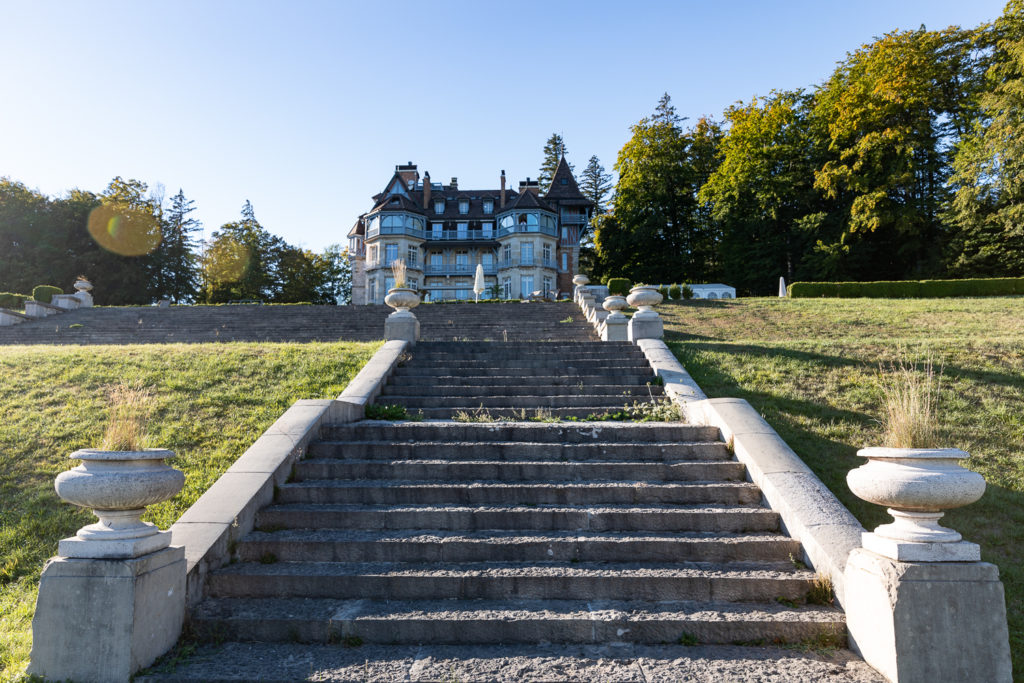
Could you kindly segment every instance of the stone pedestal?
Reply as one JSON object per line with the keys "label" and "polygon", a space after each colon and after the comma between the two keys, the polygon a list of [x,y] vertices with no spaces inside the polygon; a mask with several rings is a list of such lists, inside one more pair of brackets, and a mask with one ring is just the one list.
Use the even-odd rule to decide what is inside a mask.
{"label": "stone pedestal", "polygon": [[659,339],[663,338],[663,322],[659,315],[655,312],[650,310],[646,311],[641,310],[636,312],[630,319],[628,325],[628,341],[635,342],[640,339]]}
{"label": "stone pedestal", "polygon": [[74,296],[78,299],[80,303],[79,308],[85,308],[91,307],[94,305],[94,301],[92,295],[87,291],[78,291]]}
{"label": "stone pedestal", "polygon": [[864,549],[855,549],[849,556],[845,572],[846,618],[852,646],[866,661],[894,683],[958,683],[968,681],[1011,682],[1012,676],[1004,593],[996,565],[979,562],[900,562]]}
{"label": "stone pedestal", "polygon": [[621,313],[612,313],[605,319],[602,336],[602,341],[629,341],[628,330],[629,320]]}
{"label": "stone pedestal", "polygon": [[125,681],[172,647],[179,637],[184,618],[186,565],[183,547],[169,547],[154,553],[131,559],[104,560],[55,557],[48,562],[42,574],[33,623],[33,643],[29,672],[52,680],[73,680],[79,683]]}
{"label": "stone pedestal", "polygon": [[77,295],[67,294],[61,294],[52,296],[51,304],[61,309],[68,310],[73,310],[78,308],[81,306],[81,302]]}
{"label": "stone pedestal", "polygon": [[385,325],[385,339],[388,341],[396,340],[409,342],[411,344],[415,344],[419,337],[420,329],[420,325],[418,320],[412,312],[407,311],[397,311],[391,314],[386,318]]}
{"label": "stone pedestal", "polygon": [[25,301],[25,311],[27,316],[33,318],[42,318],[59,313],[60,311],[55,307],[32,300]]}

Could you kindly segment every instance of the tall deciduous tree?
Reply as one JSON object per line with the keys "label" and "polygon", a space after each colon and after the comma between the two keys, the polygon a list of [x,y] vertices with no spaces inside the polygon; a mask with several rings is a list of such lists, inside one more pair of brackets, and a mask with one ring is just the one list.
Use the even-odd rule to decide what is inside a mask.
{"label": "tall deciduous tree", "polygon": [[721,231],[721,254],[724,278],[739,289],[756,293],[770,293],[781,275],[790,280],[809,277],[811,265],[801,263],[812,246],[822,219],[820,215],[825,203],[819,191],[813,187],[814,173],[824,163],[827,143],[815,130],[810,119],[813,100],[802,91],[772,92],[769,97],[731,106],[725,114],[730,133],[721,141],[720,163],[699,192]]}
{"label": "tall deciduous tree", "polygon": [[986,75],[986,90],[981,96],[981,116],[957,149],[951,182],[956,191],[946,218],[956,227],[948,256],[952,273],[964,276],[1024,276],[1024,1],[1012,0],[984,38],[992,44],[991,64]]}
{"label": "tall deciduous tree", "polygon": [[[549,138],[546,143],[543,150],[543,160],[539,172],[538,178],[541,195],[546,193],[549,187],[559,160],[561,156],[565,155],[568,151],[561,135],[557,133],[553,133]],[[570,172],[574,169],[573,165],[569,164]]]}
{"label": "tall deciduous tree", "polygon": [[[690,130],[682,130],[669,98],[663,97],[654,118],[644,119],[632,127],[632,137],[620,150],[615,167],[619,177],[616,188],[614,218],[599,225],[595,239],[596,261],[606,271],[598,275],[617,275],[650,282],[701,281],[714,276],[716,267],[714,229],[703,220],[699,210],[697,193],[706,178],[707,155],[713,156],[714,137],[707,122]],[[615,232],[622,247],[612,252],[608,238],[609,232]]]}
{"label": "tall deciduous tree", "polygon": [[969,129],[980,81],[971,33],[953,27],[939,32],[923,30],[892,32],[849,55],[817,93],[814,115],[827,123],[832,158],[816,173],[816,186],[844,208],[843,246],[835,253],[847,253],[854,247],[863,257],[854,277],[891,279],[937,274],[941,266],[941,250],[946,237],[939,215],[948,198],[951,143]]}

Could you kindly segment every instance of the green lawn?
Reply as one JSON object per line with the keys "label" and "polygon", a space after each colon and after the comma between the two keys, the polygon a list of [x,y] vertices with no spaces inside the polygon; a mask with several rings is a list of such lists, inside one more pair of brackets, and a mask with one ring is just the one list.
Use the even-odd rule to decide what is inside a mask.
{"label": "green lawn", "polygon": [[943,368],[940,416],[944,444],[971,452],[967,466],[984,475],[989,485],[981,502],[949,513],[942,521],[982,547],[983,559],[998,565],[1006,590],[1014,668],[1024,681],[1024,297],[912,300],[847,299],[755,299],[673,302],[658,307],[666,322],[666,341],[709,397],[741,397],[751,403],[869,530],[889,519],[883,508],[858,500],[846,487],[845,474],[863,462],[855,455],[858,448],[880,444],[878,373],[881,364],[904,358],[917,361],[930,355]]}
{"label": "green lawn", "polygon": [[57,541],[95,519],[89,512],[59,501],[52,487],[57,473],[75,464],[66,457],[74,450],[99,444],[106,413],[106,389],[122,380],[140,381],[155,393],[155,410],[150,425],[150,445],[171,448],[178,456],[169,463],[186,473],[185,489],[171,501],[151,507],[146,518],[165,528],[174,522],[238,456],[298,398],[335,398],[380,344],[376,343],[235,344],[62,347],[56,346],[0,347],[0,672],[0,680],[16,679],[26,667],[31,643],[31,623],[40,572],[46,559],[55,553]]}

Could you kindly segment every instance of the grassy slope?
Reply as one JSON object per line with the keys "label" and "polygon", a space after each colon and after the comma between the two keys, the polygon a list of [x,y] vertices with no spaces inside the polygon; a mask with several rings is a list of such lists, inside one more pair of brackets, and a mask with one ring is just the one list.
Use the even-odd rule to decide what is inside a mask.
{"label": "grassy slope", "polygon": [[1005,587],[1015,670],[1024,677],[1024,362],[1024,297],[947,300],[795,299],[671,302],[659,308],[666,321],[666,341],[710,397],[732,396],[748,399],[869,530],[889,519],[883,509],[856,499],[846,487],[845,474],[863,462],[855,455],[857,448],[879,444],[879,364],[905,357],[916,361],[930,354],[943,369],[941,428],[946,445],[965,449],[973,455],[967,466],[985,475],[989,488],[977,504],[948,513],[943,521],[982,546],[983,559],[998,564]]}
{"label": "grassy slope", "polygon": [[379,345],[374,343],[238,344],[59,347],[50,346],[0,347],[0,671],[0,681],[16,677],[26,665],[31,641],[30,625],[40,572],[45,560],[56,552],[56,541],[95,519],[89,512],[60,502],[53,490],[54,476],[73,464],[66,457],[78,448],[98,445],[106,412],[105,388],[122,380],[140,380],[155,390],[157,407],[150,426],[150,445],[170,448],[178,454],[171,464],[187,473],[185,489],[171,501],[151,507],[146,518],[166,529],[295,399],[336,397]]}

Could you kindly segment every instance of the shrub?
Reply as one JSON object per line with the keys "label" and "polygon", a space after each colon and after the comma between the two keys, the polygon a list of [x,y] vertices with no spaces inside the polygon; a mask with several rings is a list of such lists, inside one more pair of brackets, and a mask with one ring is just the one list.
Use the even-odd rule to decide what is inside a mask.
{"label": "shrub", "polygon": [[624,296],[628,295],[631,287],[630,281],[626,278],[609,278],[607,284],[610,295],[620,295]]}
{"label": "shrub", "polygon": [[694,296],[694,292],[692,288],[687,284],[682,285],[681,294],[682,298],[686,300],[691,300]]}
{"label": "shrub", "polygon": [[677,300],[681,298],[681,287],[677,284],[672,284],[668,290],[669,294],[669,298]]}
{"label": "shrub", "polygon": [[667,300],[669,297],[669,290],[664,284],[658,287],[657,291],[660,293],[664,300]]}
{"label": "shrub", "polygon": [[63,294],[63,290],[58,287],[46,285],[39,285],[33,289],[32,295],[32,299],[39,302],[48,304],[52,302],[52,297],[55,295]]}
{"label": "shrub", "polygon": [[795,282],[789,285],[788,290],[789,296],[795,298],[818,298],[822,297],[849,298],[867,297],[872,298],[932,298],[982,296],[1004,296],[1024,294],[1024,278],[989,278],[985,279],[888,281],[866,282]]}
{"label": "shrub", "polygon": [[27,295],[5,292],[0,292],[0,308],[19,310],[24,308],[24,302],[30,297]]}

